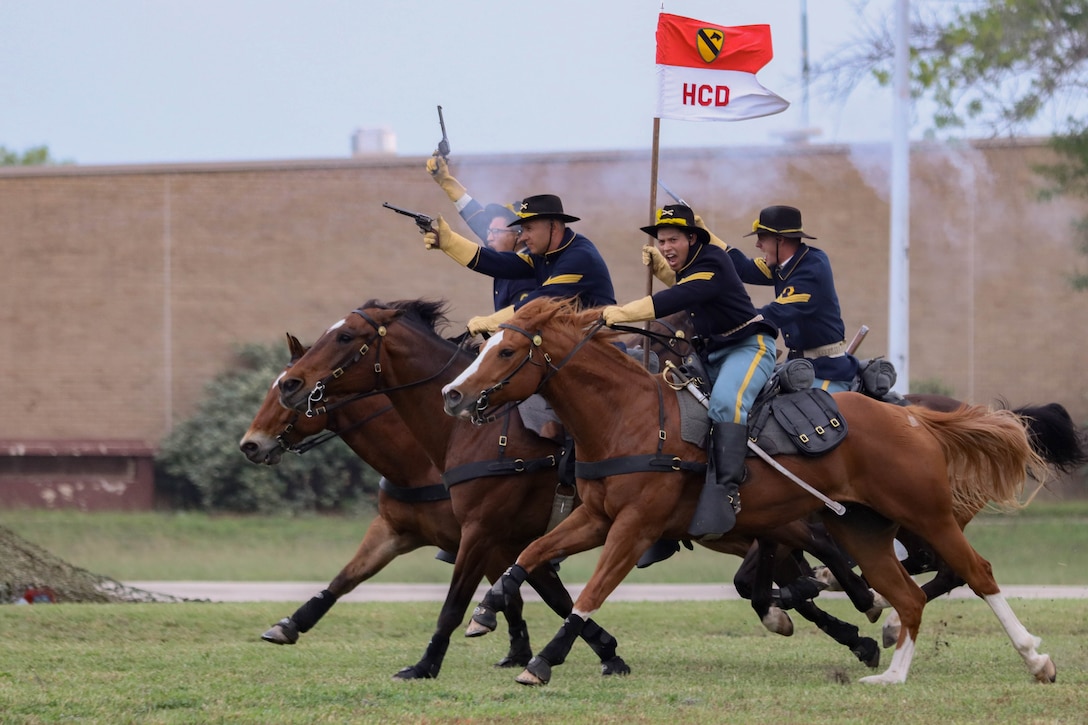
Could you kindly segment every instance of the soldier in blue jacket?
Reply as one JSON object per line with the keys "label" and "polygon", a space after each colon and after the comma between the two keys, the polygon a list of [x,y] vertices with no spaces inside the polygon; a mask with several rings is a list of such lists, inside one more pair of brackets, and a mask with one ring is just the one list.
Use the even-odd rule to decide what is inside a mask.
{"label": "soldier in blue jacket", "polygon": [[708,413],[712,423],[706,482],[688,532],[694,538],[715,539],[731,529],[740,510],[739,485],[744,476],[744,461],[747,451],[747,415],[753,401],[772,373],[776,356],[776,327],[757,312],[727,253],[709,243],[711,234],[696,225],[693,211],[684,205],[668,205],[657,212],[656,224],[641,229],[656,238],[661,257],[675,275],[675,285],[625,305],[604,307],[601,314],[606,324],[646,321],[686,310],[691,316],[699,350],[712,386]]}
{"label": "soldier in blue jacket", "polygon": [[756,246],[764,254],[762,258],[750,259],[739,249],[729,246],[728,253],[741,279],[750,284],[775,286],[776,299],[760,310],[763,316],[781,330],[789,358],[805,357],[812,361],[817,379],[813,386],[832,392],[852,390],[858,370],[858,360],[846,352],[845,328],[828,255],[820,249],[808,245],[801,239],[816,239],[803,231],[801,212],[794,207],[778,205],[763,209],[748,236],[757,236]]}
{"label": "soldier in blue jacket", "polygon": [[469,319],[468,328],[472,334],[493,332],[527,302],[540,296],[576,298],[583,307],[596,307],[616,303],[609,271],[597,248],[588,238],[565,226],[580,219],[564,212],[560,197],[546,194],[526,197],[515,211],[517,219],[508,226],[521,226],[519,239],[528,247],[526,252],[499,252],[479,245],[452,231],[440,215],[435,221],[438,232],[429,232],[424,236],[426,249],[439,249],[463,266],[498,279],[532,280],[536,287],[520,299],[490,315]]}

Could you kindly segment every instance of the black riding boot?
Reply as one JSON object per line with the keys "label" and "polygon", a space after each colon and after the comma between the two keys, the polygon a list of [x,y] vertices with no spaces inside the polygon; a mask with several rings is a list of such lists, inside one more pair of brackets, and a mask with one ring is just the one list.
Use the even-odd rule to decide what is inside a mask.
{"label": "black riding boot", "polygon": [[711,434],[711,441],[708,451],[708,464],[706,481],[700,495],[695,514],[689,526],[689,532],[693,538],[703,538],[716,539],[733,528],[740,507],[739,485],[744,477],[744,461],[747,449],[747,426],[740,424],[714,422]]}

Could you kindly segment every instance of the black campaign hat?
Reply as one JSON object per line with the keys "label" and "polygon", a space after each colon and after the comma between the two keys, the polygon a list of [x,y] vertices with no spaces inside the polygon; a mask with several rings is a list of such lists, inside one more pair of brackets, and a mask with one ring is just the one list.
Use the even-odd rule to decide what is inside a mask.
{"label": "black campaign hat", "polygon": [[679,229],[687,233],[695,233],[698,242],[705,244],[710,241],[710,235],[708,231],[696,225],[694,212],[689,206],[677,204],[675,205],[667,205],[657,211],[656,218],[656,224],[639,228],[644,232],[656,238],[658,230],[664,228]]}
{"label": "black campaign hat", "polygon": [[797,208],[779,205],[765,208],[760,212],[759,219],[752,223],[752,232],[743,236],[750,236],[762,233],[792,238],[817,239],[803,231],[801,213]]}
{"label": "black campaign hat", "polygon": [[564,213],[562,203],[559,196],[548,194],[526,197],[514,211],[518,219],[507,226],[514,226],[536,218],[554,218],[566,222],[577,222],[580,218]]}

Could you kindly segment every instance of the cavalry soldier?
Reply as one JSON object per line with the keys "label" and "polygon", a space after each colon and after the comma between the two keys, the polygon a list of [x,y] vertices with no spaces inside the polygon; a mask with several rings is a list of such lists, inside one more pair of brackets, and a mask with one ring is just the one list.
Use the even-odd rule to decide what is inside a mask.
{"label": "cavalry soldier", "polygon": [[694,538],[717,538],[732,528],[740,508],[739,485],[744,476],[744,461],[747,451],[747,417],[749,408],[773,371],[776,354],[777,329],[757,312],[727,253],[709,243],[710,233],[696,225],[692,209],[680,204],[664,206],[656,215],[656,224],[640,229],[656,238],[661,258],[675,276],[676,285],[625,305],[604,307],[601,315],[607,325],[650,320],[686,310],[691,316],[696,336],[696,344],[712,386],[709,409],[712,426],[706,480],[688,533]]}
{"label": "cavalry soldier", "polygon": [[[514,223],[517,219],[511,207],[490,203],[485,206],[468,194],[466,188],[450,174],[446,160],[436,152],[426,163],[426,170],[454,204],[460,215],[480,240],[490,248],[502,252],[524,252],[526,246],[519,240],[520,226]],[[505,279],[495,278],[493,284],[494,310],[498,311],[521,300],[538,285],[534,279]],[[515,202],[515,206],[520,206],[520,202]]]}
{"label": "cavalry soldier", "polygon": [[468,328],[472,334],[493,332],[527,301],[543,296],[576,298],[584,308],[615,304],[615,298],[610,273],[598,250],[588,238],[565,226],[580,219],[564,212],[559,196],[546,194],[526,197],[515,212],[517,218],[507,226],[521,226],[520,240],[528,247],[526,252],[503,252],[483,247],[452,231],[441,215],[436,219],[437,232],[429,232],[424,236],[426,249],[439,249],[463,266],[498,279],[529,279],[535,282],[536,287],[518,300],[490,315],[469,319]]}
{"label": "cavalry soldier", "polygon": [[781,330],[789,359],[804,357],[813,363],[816,379],[812,385],[831,392],[852,391],[860,363],[847,350],[845,331],[829,258],[823,250],[805,244],[802,239],[816,239],[803,231],[801,212],[794,207],[778,205],[764,208],[747,236],[757,236],[756,247],[764,254],[762,258],[750,259],[739,249],[730,246],[728,253],[741,279],[750,284],[775,286],[776,299],[760,310],[763,316]]}

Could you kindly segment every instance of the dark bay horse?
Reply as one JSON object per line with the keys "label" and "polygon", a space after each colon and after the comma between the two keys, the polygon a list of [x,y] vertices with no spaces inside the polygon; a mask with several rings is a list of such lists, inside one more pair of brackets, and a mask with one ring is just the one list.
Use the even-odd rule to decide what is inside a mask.
{"label": "dark bay horse", "polygon": [[[1050,657],[1037,651],[1039,642],[1017,619],[993,577],[990,565],[966,541],[956,514],[988,503],[1014,507],[1026,475],[1046,476],[1046,465],[1032,448],[1023,422],[1011,412],[970,405],[951,413],[888,405],[855,393],[839,393],[834,398],[852,430],[839,447],[821,457],[783,456],[779,461],[820,492],[848,507],[842,518],[825,513],[822,503],[761,461],[751,462],[736,527],[726,538],[757,535],[783,523],[818,513],[836,540],[851,554],[870,584],[894,606],[903,623],[892,660],[886,671],[861,681],[882,684],[904,682],[909,672],[926,597],[895,556],[892,541],[900,524],[920,535],[989,604],[1031,673],[1039,682],[1053,682],[1057,671]],[[493,414],[496,408],[538,392],[545,396],[574,437],[582,460],[593,462],[654,453],[676,462],[705,461],[705,450],[684,441],[678,431],[678,402],[661,380],[630,361],[609,342],[613,334],[600,331],[599,310],[580,311],[558,300],[535,300],[525,305],[490,339],[475,362],[443,389],[447,412],[467,419]],[[556,636],[537,654],[517,680],[523,684],[548,683],[552,667],[563,662],[585,618],[595,613],[635,564],[641,551],[658,538],[684,538],[703,482],[701,473],[676,472],[630,473],[580,483],[583,505],[561,524],[526,548],[478,607],[469,630],[494,628],[491,612],[502,608],[507,593],[517,589],[528,573],[549,559],[603,546],[597,567]]]}
{"label": "dark bay horse", "polygon": [[[280,405],[278,380],[306,351],[296,337],[287,334],[290,361],[284,372],[276,378],[240,443],[240,449],[253,464],[276,465],[285,451],[301,452],[327,439],[313,438],[326,431],[337,434],[360,458],[382,475],[377,512],[354,556],[322,591],[266,631],[261,639],[276,644],[293,644],[328,612],[338,599],[378,573],[399,556],[422,547],[435,546],[445,552],[457,552],[461,532],[440,474],[385,396],[374,396],[351,401],[328,412],[309,417]],[[521,603],[517,601],[507,614],[511,649],[496,667],[525,666],[532,654]],[[510,562],[490,562],[484,575],[493,583]]]}
{"label": "dark bay horse", "polygon": [[[439,336],[433,328],[444,316],[443,304],[396,303],[384,304],[369,302],[329,328],[280,378],[277,385],[283,406],[313,413],[335,410],[339,402],[326,403],[326,398],[363,400],[367,395],[387,398],[428,457],[443,474],[449,489],[451,509],[459,524],[460,536],[450,587],[433,635],[420,662],[396,674],[401,680],[436,677],[452,633],[460,624],[491,561],[513,562],[518,552],[548,528],[558,487],[557,468],[562,452],[559,446],[525,428],[517,411],[485,426],[472,426],[442,414],[440,388],[473,359],[472,353]],[[591,620],[581,634],[600,659],[603,675],[628,674],[629,667],[617,653],[617,641]],[[529,582],[547,604],[561,616],[569,615],[573,602],[553,567],[543,565]]]}

